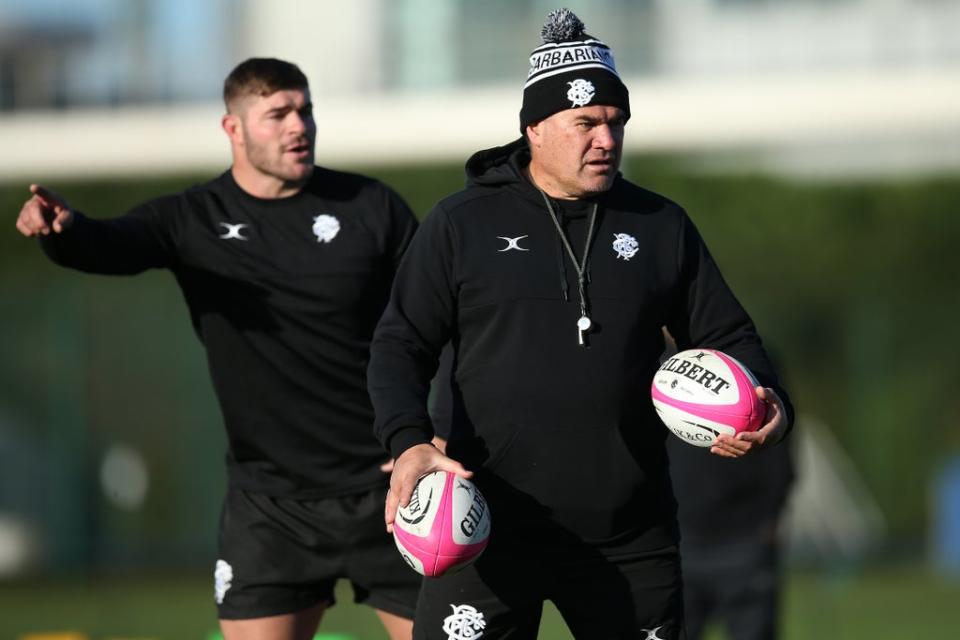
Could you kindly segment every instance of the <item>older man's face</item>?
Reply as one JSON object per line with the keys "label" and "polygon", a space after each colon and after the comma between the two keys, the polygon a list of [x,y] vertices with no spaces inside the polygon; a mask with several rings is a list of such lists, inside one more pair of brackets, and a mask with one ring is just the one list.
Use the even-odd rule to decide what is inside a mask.
{"label": "older man's face", "polygon": [[551,196],[560,199],[575,199],[606,191],[611,187],[621,162],[626,115],[617,107],[598,105],[561,111],[526,128],[531,150],[530,174],[537,186]]}

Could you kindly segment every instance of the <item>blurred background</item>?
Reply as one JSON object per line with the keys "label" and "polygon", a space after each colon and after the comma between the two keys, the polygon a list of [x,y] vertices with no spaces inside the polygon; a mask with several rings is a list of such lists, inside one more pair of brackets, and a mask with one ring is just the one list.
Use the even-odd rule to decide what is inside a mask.
{"label": "blurred background", "polygon": [[[229,167],[229,147],[219,127],[221,81],[236,63],[253,55],[296,61],[310,78],[318,124],[317,163],[376,175],[398,190],[422,217],[436,200],[463,185],[462,163],[473,151],[514,140],[527,60],[547,11],[562,5],[541,0],[0,0],[0,204],[8,227],[0,236],[0,637],[71,632],[93,638],[204,638],[217,627],[211,594],[215,533],[224,483],[222,426],[200,349],[174,281],[164,272],[129,278],[90,277],[56,268],[12,227],[31,181],[46,184],[93,217],[115,216],[145,199],[207,180]],[[686,206],[777,360],[800,415],[792,443],[798,474],[784,531],[789,544],[783,629],[785,638],[954,638],[960,620],[960,394],[954,389],[960,353],[953,323],[960,313],[956,256],[960,233],[960,0],[592,0],[564,2],[613,50],[632,97],[624,174]],[[350,607],[346,591],[325,627],[353,638],[379,638],[377,625]],[[566,637],[561,623],[548,615],[542,638]]]}

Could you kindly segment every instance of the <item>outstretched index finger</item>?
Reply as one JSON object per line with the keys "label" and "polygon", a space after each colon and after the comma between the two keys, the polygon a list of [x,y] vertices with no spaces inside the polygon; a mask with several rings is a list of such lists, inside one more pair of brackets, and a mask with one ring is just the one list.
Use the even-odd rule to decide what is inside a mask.
{"label": "outstretched index finger", "polygon": [[38,184],[31,184],[29,188],[32,194],[45,206],[52,210],[59,216],[63,210],[70,209],[65,200],[54,192]]}

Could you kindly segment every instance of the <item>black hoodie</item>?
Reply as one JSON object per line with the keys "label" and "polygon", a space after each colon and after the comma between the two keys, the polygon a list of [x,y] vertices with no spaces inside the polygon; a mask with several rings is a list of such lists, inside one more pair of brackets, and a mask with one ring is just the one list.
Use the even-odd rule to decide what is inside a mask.
{"label": "black hoodie", "polygon": [[[261,199],[244,192],[228,171],[208,183],[147,202],[114,219],[94,219],[78,214],[66,232],[41,237],[42,248],[56,264],[93,273],[132,275],[153,268],[170,269],[181,287],[197,336],[204,346],[228,436],[227,464],[231,486],[276,496],[315,498],[354,494],[384,485],[385,476],[379,468],[386,457],[369,430],[374,415],[365,386],[369,341],[386,302],[396,265],[416,228],[416,221],[406,204],[391,190],[371,178],[317,167],[302,192],[287,198]],[[321,237],[317,226],[323,216],[337,224],[333,232]]]}
{"label": "black hoodie", "polygon": [[[477,153],[467,162],[467,188],[441,201],[424,221],[399,268],[388,307],[375,332],[367,378],[376,414],[376,434],[395,457],[415,444],[429,442],[434,432],[426,407],[427,390],[442,347],[450,340],[454,350],[453,399],[448,454],[478,472],[475,479],[487,498],[498,529],[528,530],[537,521],[564,529],[582,540],[599,543],[630,539],[642,548],[657,548],[676,542],[675,509],[664,445],[668,433],[653,410],[648,389],[664,345],[661,328],[666,325],[681,346],[720,348],[746,364],[765,385],[774,386],[786,401],[751,320],[730,291],[690,219],[677,204],[617,177],[611,189],[596,198],[598,212],[590,255],[587,294],[594,327],[584,347],[578,344],[577,321],[580,315],[575,266],[565,254],[541,194],[522,174],[530,152],[523,139],[509,145]],[[571,245],[580,260],[593,201],[559,204]],[[636,252],[616,251],[612,243],[619,233],[636,240]]]}

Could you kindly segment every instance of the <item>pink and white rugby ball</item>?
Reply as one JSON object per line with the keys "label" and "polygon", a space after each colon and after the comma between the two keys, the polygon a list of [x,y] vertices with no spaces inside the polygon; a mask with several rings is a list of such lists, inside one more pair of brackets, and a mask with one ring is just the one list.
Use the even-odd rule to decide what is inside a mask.
{"label": "pink and white rugby ball", "polygon": [[398,509],[393,528],[395,543],[402,556],[413,569],[424,576],[434,577],[455,571],[473,562],[486,547],[490,532],[491,520],[485,499],[472,482],[449,472],[438,471],[424,476],[418,481],[408,505]]}
{"label": "pink and white rugby ball", "polygon": [[735,435],[740,432],[756,430],[763,424],[767,407],[756,393],[757,380],[749,370],[737,360],[717,350],[705,349],[694,349],[680,352],[665,361],[655,374],[651,387],[653,404],[661,419],[671,432],[687,443],[702,447],[710,447],[719,434]]}

